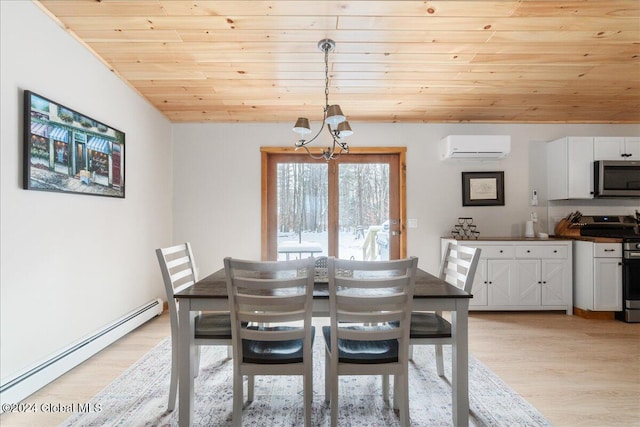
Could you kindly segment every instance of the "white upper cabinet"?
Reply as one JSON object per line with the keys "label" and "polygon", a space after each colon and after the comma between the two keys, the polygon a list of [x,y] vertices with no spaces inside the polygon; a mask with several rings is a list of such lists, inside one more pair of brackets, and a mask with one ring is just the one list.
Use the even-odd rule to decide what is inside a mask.
{"label": "white upper cabinet", "polygon": [[594,160],[640,160],[640,137],[596,137],[594,143]]}
{"label": "white upper cabinet", "polygon": [[601,160],[640,160],[640,137],[564,137],[547,143],[547,192],[549,200],[586,199],[593,199],[593,194],[594,161]]}
{"label": "white upper cabinet", "polygon": [[572,199],[593,199],[593,177],[594,143],[594,137],[564,137],[548,143],[547,148],[547,192],[549,200]]}
{"label": "white upper cabinet", "polygon": [[625,150],[627,154],[631,154],[627,158],[627,160],[640,160],[640,137],[625,137]]}

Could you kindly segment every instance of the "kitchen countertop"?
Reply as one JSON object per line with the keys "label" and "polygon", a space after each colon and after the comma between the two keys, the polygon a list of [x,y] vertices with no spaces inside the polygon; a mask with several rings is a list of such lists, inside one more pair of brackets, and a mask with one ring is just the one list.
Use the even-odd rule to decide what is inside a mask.
{"label": "kitchen countertop", "polygon": [[460,241],[506,241],[504,242],[513,241],[520,241],[543,242],[556,240],[560,240],[564,241],[569,240],[574,240],[570,237],[556,236],[550,236],[546,238],[534,237],[503,237],[492,237],[480,237],[477,239],[455,239],[451,237],[442,237],[448,239],[452,239]]}
{"label": "kitchen countertop", "polygon": [[622,243],[624,239],[620,238],[607,237],[585,236],[577,236],[575,237],[570,237],[567,239],[574,240],[585,241],[597,243]]}
{"label": "kitchen countertop", "polygon": [[[533,242],[558,241],[574,240],[587,241],[597,243],[623,243],[621,238],[586,236],[558,236],[552,235],[547,238],[531,237],[481,237],[477,239],[454,239],[461,241],[502,241],[507,242],[514,241]],[[442,237],[445,238],[453,238],[449,237]]]}

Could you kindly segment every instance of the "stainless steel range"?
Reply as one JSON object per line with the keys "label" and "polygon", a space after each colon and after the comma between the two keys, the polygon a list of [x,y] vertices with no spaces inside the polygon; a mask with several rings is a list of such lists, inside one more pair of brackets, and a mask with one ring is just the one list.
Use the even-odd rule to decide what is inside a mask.
{"label": "stainless steel range", "polygon": [[616,313],[616,318],[628,322],[640,322],[640,232],[639,228],[640,220],[640,214],[637,210],[635,216],[582,216],[579,221],[581,226],[580,231],[581,236],[622,238],[623,259],[622,263],[623,311]]}
{"label": "stainless steel range", "polygon": [[636,238],[623,238],[623,311],[616,314],[616,318],[629,322],[640,322],[640,237]]}

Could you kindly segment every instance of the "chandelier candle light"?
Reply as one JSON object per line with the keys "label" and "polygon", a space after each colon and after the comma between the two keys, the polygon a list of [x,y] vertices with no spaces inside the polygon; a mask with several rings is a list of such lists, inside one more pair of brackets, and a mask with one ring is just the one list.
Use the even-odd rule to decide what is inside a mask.
{"label": "chandelier candle light", "polygon": [[[304,148],[311,157],[315,159],[323,159],[327,160],[335,159],[344,152],[349,153],[349,146],[342,139],[354,134],[339,105],[329,105],[329,86],[328,53],[335,49],[335,42],[330,39],[323,39],[318,42],[318,48],[324,52],[325,70],[325,105],[322,125],[315,136],[309,140],[305,140],[304,137],[311,132],[308,118],[302,117],[298,118],[292,131],[300,134],[300,140],[295,143],[296,149],[300,148]],[[322,154],[317,156],[312,153],[307,146],[313,142],[320,135],[325,124],[331,136],[333,142],[331,147],[322,150]]]}

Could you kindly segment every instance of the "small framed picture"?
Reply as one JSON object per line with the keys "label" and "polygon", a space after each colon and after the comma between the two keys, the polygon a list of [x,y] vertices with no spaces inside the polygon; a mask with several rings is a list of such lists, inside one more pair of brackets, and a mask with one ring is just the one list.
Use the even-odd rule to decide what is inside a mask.
{"label": "small framed picture", "polygon": [[462,202],[463,206],[502,206],[505,204],[504,193],[504,172],[501,171],[497,172],[462,172]]}

